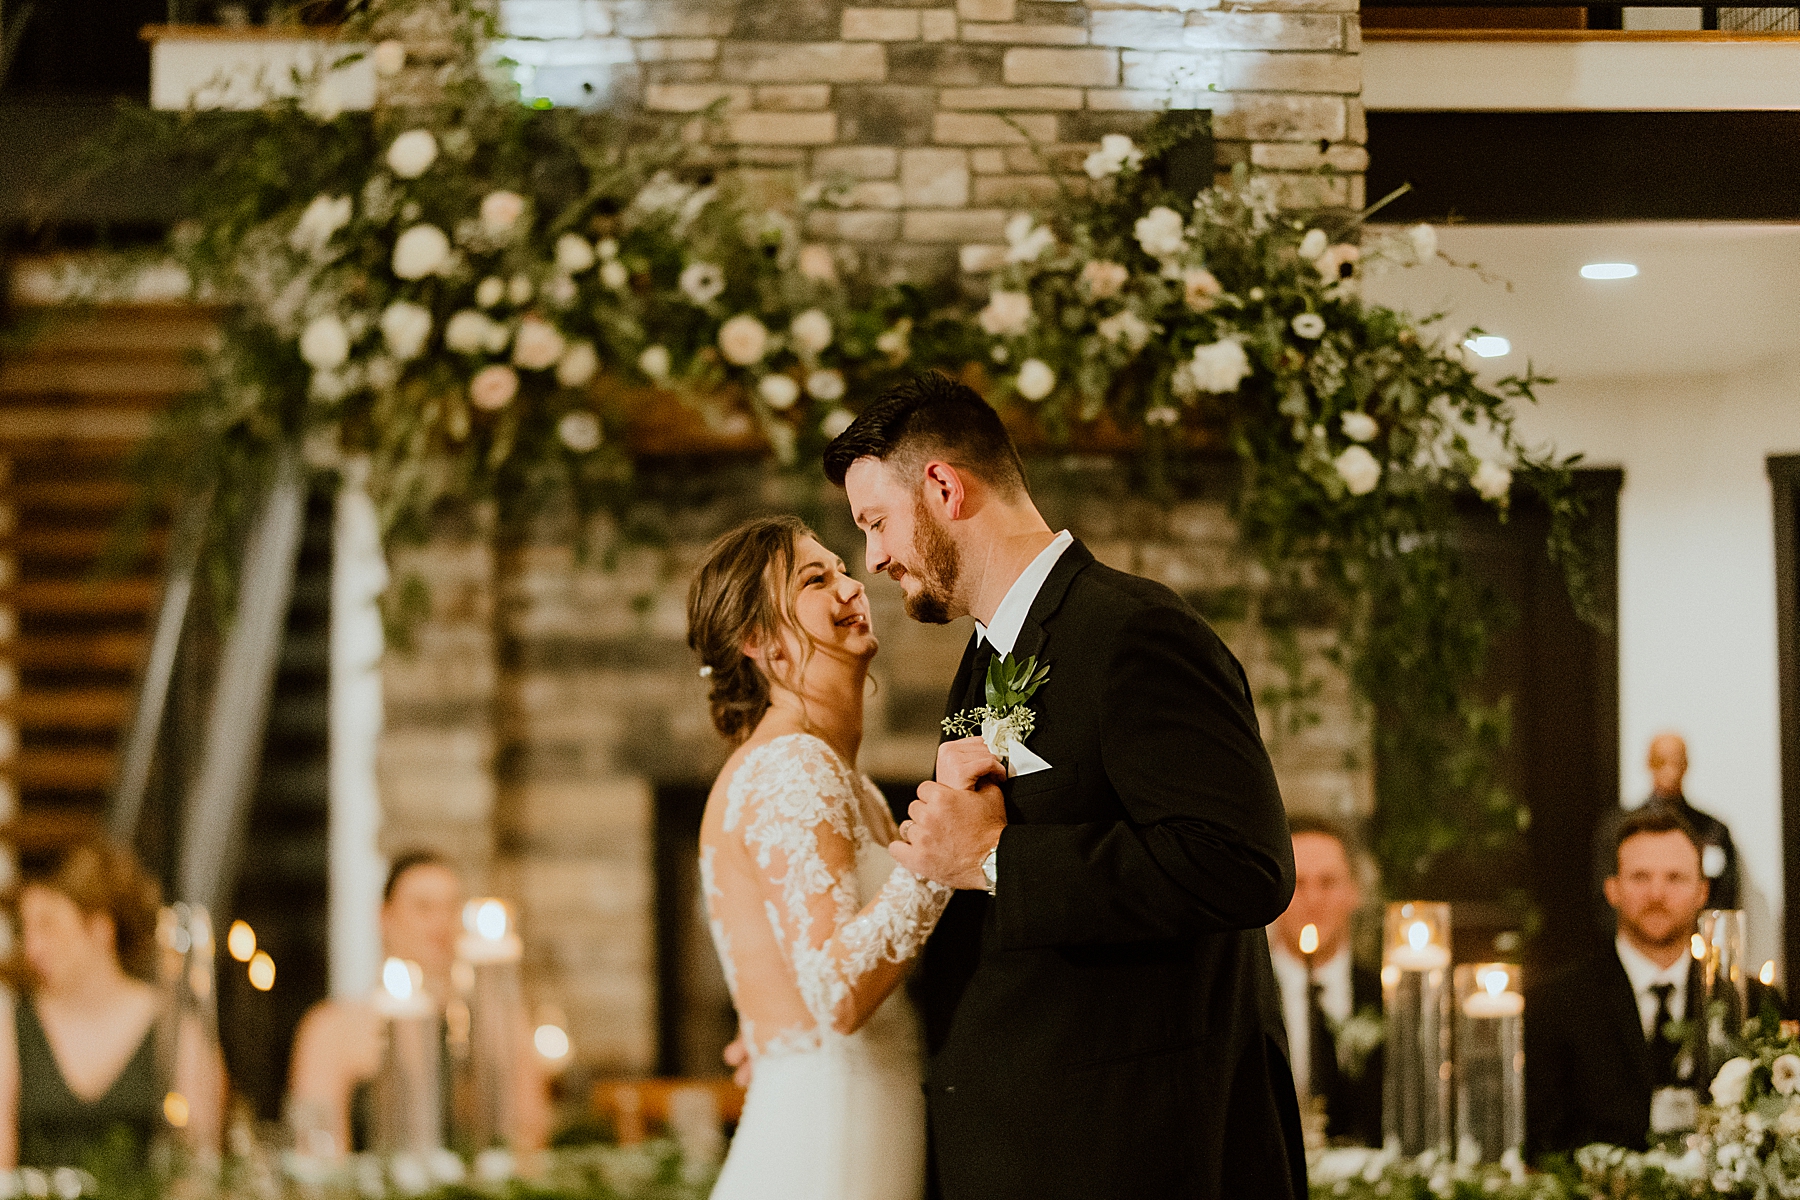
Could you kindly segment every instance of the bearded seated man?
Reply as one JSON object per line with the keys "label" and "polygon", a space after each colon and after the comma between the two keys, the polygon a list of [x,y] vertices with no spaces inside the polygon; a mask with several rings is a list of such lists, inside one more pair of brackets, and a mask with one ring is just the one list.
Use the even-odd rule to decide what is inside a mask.
{"label": "bearded seated man", "polygon": [[[1709,880],[1702,869],[1703,840],[1680,814],[1662,806],[1648,806],[1628,815],[1617,827],[1613,872],[1604,882],[1605,897],[1618,916],[1616,941],[1592,958],[1528,991],[1525,1023],[1527,1148],[1532,1156],[1574,1150],[1597,1141],[1643,1151],[1650,1141],[1692,1130],[1710,1080],[1690,1035],[1700,1001],[1700,972],[1689,948],[1701,913],[1708,905]],[[1751,984],[1750,1014],[1758,1012],[1766,991]]]}

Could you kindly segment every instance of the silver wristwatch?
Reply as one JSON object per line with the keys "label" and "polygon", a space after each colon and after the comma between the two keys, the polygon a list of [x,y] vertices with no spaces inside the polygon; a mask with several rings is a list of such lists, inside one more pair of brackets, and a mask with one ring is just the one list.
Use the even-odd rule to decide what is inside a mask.
{"label": "silver wristwatch", "polygon": [[997,864],[998,842],[982,860],[981,867],[985,882],[985,890],[990,896],[995,895],[997,884]]}

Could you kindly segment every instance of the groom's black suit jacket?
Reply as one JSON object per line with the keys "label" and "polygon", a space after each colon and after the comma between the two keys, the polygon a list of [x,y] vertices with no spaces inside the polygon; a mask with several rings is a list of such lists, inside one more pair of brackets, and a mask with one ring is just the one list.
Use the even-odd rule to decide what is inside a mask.
{"label": "groom's black suit jacket", "polygon": [[[1078,541],[1064,552],[1036,598],[1013,652],[1049,663],[1049,677],[1032,700],[1037,726],[1026,745],[1052,767],[1009,781],[996,896],[959,891],[925,949],[921,988],[929,1053],[927,1087],[935,1192],[945,1200],[1300,1198],[1306,1194],[1300,1123],[1265,927],[1290,901],[1295,876],[1285,815],[1242,669],[1213,631],[1168,588],[1100,565]],[[950,712],[983,702],[973,638],[950,696]]]}

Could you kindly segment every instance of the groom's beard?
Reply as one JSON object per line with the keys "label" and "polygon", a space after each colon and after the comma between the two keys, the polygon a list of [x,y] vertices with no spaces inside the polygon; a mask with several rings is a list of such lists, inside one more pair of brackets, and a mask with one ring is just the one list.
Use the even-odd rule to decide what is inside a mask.
{"label": "groom's beard", "polygon": [[960,559],[957,546],[927,507],[922,497],[915,496],[914,513],[914,546],[917,562],[912,572],[919,581],[920,591],[904,598],[904,609],[909,617],[922,623],[947,624],[952,620],[950,604],[960,572]]}

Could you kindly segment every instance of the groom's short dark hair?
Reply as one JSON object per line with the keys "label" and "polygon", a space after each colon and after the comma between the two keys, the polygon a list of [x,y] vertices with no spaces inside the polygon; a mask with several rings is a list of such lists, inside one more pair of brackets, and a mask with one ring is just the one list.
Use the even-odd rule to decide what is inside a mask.
{"label": "groom's short dark hair", "polygon": [[852,463],[870,456],[880,461],[943,458],[975,476],[1010,500],[1024,489],[1024,473],[1021,459],[998,413],[975,390],[937,371],[929,371],[892,387],[869,404],[850,426],[827,446],[823,458],[825,475],[840,488]]}

